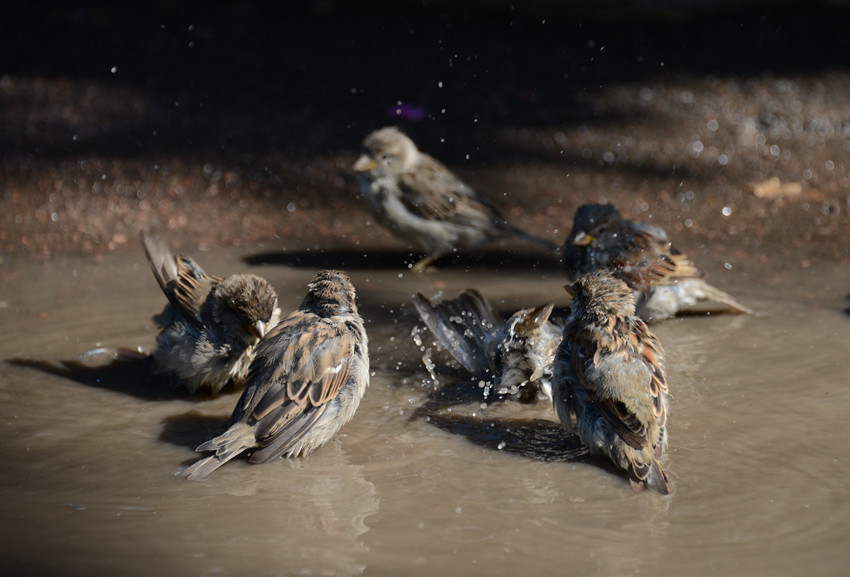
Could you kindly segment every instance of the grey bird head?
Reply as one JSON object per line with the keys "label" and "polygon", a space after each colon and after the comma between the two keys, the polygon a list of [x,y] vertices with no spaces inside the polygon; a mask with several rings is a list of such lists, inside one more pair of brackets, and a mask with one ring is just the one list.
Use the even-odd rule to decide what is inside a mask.
{"label": "grey bird head", "polygon": [[407,170],[418,154],[418,150],[412,140],[395,127],[386,127],[370,133],[364,140],[362,147],[362,154],[353,166],[354,171],[362,174],[366,173],[377,177],[395,175],[399,174]]}
{"label": "grey bird head", "polygon": [[589,203],[579,207],[574,217],[573,227],[562,248],[563,261],[568,274],[574,278],[596,268],[607,266],[613,249],[626,241],[625,223],[620,214],[613,205]]}

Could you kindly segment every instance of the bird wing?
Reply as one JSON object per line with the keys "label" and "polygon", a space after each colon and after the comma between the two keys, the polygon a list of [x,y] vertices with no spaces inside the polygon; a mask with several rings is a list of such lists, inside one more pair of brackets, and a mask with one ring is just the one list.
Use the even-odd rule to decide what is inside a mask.
{"label": "bird wing", "polygon": [[163,292],[173,307],[189,322],[197,326],[202,326],[201,309],[213,287],[221,281],[220,277],[209,275],[191,258],[179,255],[175,257],[164,243],[143,231],[142,236],[143,246],[155,277]]}
{"label": "bird wing", "polygon": [[649,292],[653,286],[674,284],[680,280],[692,278],[701,278],[703,274],[689,257],[675,249],[663,229],[647,224],[629,222],[627,250],[613,258],[611,264],[613,268],[621,270],[632,288]]}
{"label": "bird wing", "polygon": [[[245,418],[256,423],[256,436],[259,446],[271,449],[263,452],[263,461],[273,459],[290,449],[328,408],[350,376],[351,360],[356,343],[355,336],[341,327],[318,319],[315,315],[300,311],[278,325],[261,343],[261,347],[282,347],[273,355],[262,354],[258,349],[257,356],[273,358],[270,364],[255,363],[249,376],[249,383],[234,415],[234,420]],[[275,339],[283,330],[298,336],[288,339]]]}
{"label": "bird wing", "polygon": [[[667,390],[666,382],[659,366],[660,346],[647,330],[643,336],[639,327],[646,325],[641,322],[633,324],[630,319],[621,319],[617,321],[625,324],[621,333],[625,335],[623,342],[615,339],[605,351],[598,341],[590,338],[583,332],[570,342],[572,368],[596,409],[614,431],[631,447],[640,450],[650,443],[646,424],[623,401],[620,395],[612,394],[612,391],[630,391],[637,387],[646,387],[647,391],[639,392],[651,394],[656,422],[662,427],[666,422],[666,412],[663,395]],[[619,367],[615,371],[610,367]]]}
{"label": "bird wing", "polygon": [[223,279],[219,277],[206,274],[203,270],[193,259],[178,254],[176,258],[177,275],[176,282],[170,284],[171,297],[168,299],[175,304],[182,314],[194,322],[203,324],[202,315],[202,308],[212,290]]}
{"label": "bird wing", "polygon": [[398,182],[401,193],[401,200],[409,211],[425,219],[455,222],[466,224],[474,220],[481,227],[495,228],[494,222],[501,219],[493,208],[478,198],[474,191],[465,184],[444,166],[434,159],[423,154],[415,170],[410,170],[401,174]]}
{"label": "bird wing", "polygon": [[444,348],[473,376],[483,377],[489,367],[488,351],[491,343],[503,328],[504,322],[500,316],[480,293],[473,289],[467,289],[454,299],[446,299],[436,304],[420,293],[413,296],[412,301],[422,320]]}

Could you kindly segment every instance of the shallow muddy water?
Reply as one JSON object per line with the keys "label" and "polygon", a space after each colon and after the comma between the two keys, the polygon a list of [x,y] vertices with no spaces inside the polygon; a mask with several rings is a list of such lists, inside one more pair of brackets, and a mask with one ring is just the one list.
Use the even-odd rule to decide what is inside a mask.
{"label": "shallow muddy water", "polygon": [[[484,575],[637,575],[836,575],[845,573],[850,539],[848,411],[849,401],[847,268],[783,272],[778,285],[751,271],[748,283],[731,273],[712,280],[767,317],[687,316],[654,327],[667,351],[667,375],[672,395],[668,473],[675,489],[671,497],[636,492],[603,462],[590,460],[562,433],[550,405],[450,403],[457,379],[444,369],[436,386],[419,360],[423,354],[409,335],[420,323],[409,303],[412,292],[455,294],[467,286],[477,287],[504,312],[554,299],[560,307],[568,302],[558,264],[519,260],[503,268],[491,262],[475,268],[449,263],[435,273],[417,276],[392,265],[392,254],[377,269],[353,256],[326,258],[332,266],[346,266],[354,280],[369,334],[374,376],[358,413],[333,441],[309,457],[252,467],[238,458],[199,484],[173,476],[196,458],[193,448],[222,429],[239,394],[233,390],[216,398],[190,397],[151,375],[145,359],[111,360],[117,348],[151,350],[155,334],[150,318],[165,302],[139,249],[138,254],[0,263],[0,427],[3,570],[4,575]],[[247,250],[189,251],[211,273],[254,270],[274,283],[286,311],[297,306],[321,256],[274,258],[275,246]],[[447,365],[444,355],[434,354],[438,367]]]}

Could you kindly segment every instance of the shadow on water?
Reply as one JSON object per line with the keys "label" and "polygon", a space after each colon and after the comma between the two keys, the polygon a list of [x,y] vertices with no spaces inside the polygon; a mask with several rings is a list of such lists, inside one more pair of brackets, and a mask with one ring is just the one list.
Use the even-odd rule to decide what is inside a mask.
{"label": "shadow on water", "polygon": [[[163,420],[163,428],[158,440],[180,447],[184,447],[194,450],[201,444],[222,433],[227,429],[230,423],[230,414],[215,416],[205,415],[193,409],[184,413],[168,417]],[[193,462],[197,457],[193,457],[189,462]]]}
{"label": "shadow on water", "polygon": [[551,462],[591,462],[592,458],[577,436],[566,433],[559,423],[542,419],[497,419],[435,413],[430,413],[424,410],[419,410],[414,414],[429,423],[447,432],[464,437],[474,444],[488,449],[501,451],[540,461]]}
{"label": "shadow on water", "polygon": [[[366,269],[371,270],[388,270],[397,269],[404,271],[421,257],[411,255],[410,251],[376,251],[371,250],[341,250],[290,252],[267,252],[245,256],[243,261],[252,266],[284,266],[315,269],[330,268],[348,270]],[[510,268],[524,270],[549,271],[561,271],[561,265],[556,256],[523,254],[492,251],[487,252],[446,256],[438,260],[435,265],[435,269],[478,269],[487,268],[496,270]]]}
{"label": "shadow on water", "polygon": [[[518,455],[531,459],[549,462],[576,461],[584,462],[590,459],[589,453],[576,435],[565,432],[559,422],[543,419],[510,419],[454,414],[447,414],[446,409],[463,404],[478,403],[482,402],[482,391],[471,380],[464,379],[445,384],[431,394],[429,400],[415,411],[410,419],[421,419],[447,432],[464,437],[475,445]],[[494,404],[514,401],[492,400]]]}
{"label": "shadow on water", "polygon": [[[164,401],[180,399],[200,401],[210,399],[209,395],[200,393],[191,395],[183,388],[172,384],[169,379],[156,375],[152,369],[152,361],[147,357],[134,352],[124,355],[119,352],[108,363],[100,365],[89,364],[80,360],[62,360],[57,363],[40,359],[12,358],[4,360],[10,365],[33,369],[87,386],[121,393],[147,401]],[[223,394],[232,394],[238,392],[231,385],[224,389]]]}

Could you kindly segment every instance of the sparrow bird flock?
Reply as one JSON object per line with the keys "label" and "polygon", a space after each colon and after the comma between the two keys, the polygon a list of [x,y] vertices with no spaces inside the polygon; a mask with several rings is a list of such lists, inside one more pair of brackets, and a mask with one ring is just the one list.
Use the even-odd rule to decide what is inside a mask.
{"label": "sparrow bird flock", "polygon": [[[669,318],[703,300],[715,301],[734,313],[758,314],[707,282],[690,257],[676,250],[661,227],[626,220],[612,205],[588,204],[579,207],[560,255],[571,283],[565,287],[573,297],[567,319],[552,318],[554,303],[519,310],[505,320],[479,291],[469,288],[453,299],[430,299],[420,292],[412,296],[414,307],[435,338],[476,381],[485,382],[484,400],[549,401],[565,430],[575,433],[591,453],[608,458],[635,487],[669,495],[672,488],[661,464],[667,448],[668,387],[663,367],[664,349],[645,323]],[[223,278],[209,275],[190,257],[174,256],[162,242],[143,232],[142,243],[156,279],[169,303],[155,319],[159,332],[152,358],[155,370],[194,393],[206,389],[215,394],[228,384],[245,387],[232,413],[229,429],[196,448],[206,455],[179,475],[197,481],[244,452],[252,464],[309,454],[329,441],[353,416],[369,384],[368,338],[356,304],[355,288],[345,272],[324,269],[312,278],[300,307],[282,319],[275,291],[267,280],[252,274],[236,274]],[[519,237],[554,252],[557,246],[516,228],[436,159],[418,150],[412,140],[392,126],[369,133],[353,169],[359,174],[361,195],[376,220],[401,239],[421,249],[427,255],[412,267],[422,272],[443,255],[509,237]]]}

